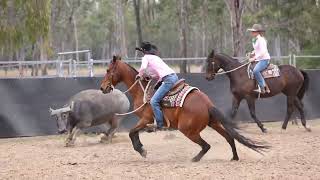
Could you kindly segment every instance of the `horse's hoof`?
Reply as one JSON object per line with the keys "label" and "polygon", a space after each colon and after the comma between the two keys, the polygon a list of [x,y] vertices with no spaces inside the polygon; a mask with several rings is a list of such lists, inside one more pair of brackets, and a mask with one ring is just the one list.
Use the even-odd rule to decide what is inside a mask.
{"label": "horse's hoof", "polygon": [[306,126],[305,128],[307,132],[311,132],[312,131],[310,127]]}
{"label": "horse's hoof", "polygon": [[195,157],[190,161],[195,162],[199,162],[201,158],[198,158],[197,156]]}
{"label": "horse's hoof", "polygon": [[233,161],[239,161],[239,157],[234,157],[230,160]]}
{"label": "horse's hoof", "polygon": [[263,133],[267,133],[267,129],[265,128],[263,128],[261,129]]}
{"label": "horse's hoof", "polygon": [[146,158],[147,154],[147,151],[142,148],[141,153],[140,151],[140,155],[144,158]]}

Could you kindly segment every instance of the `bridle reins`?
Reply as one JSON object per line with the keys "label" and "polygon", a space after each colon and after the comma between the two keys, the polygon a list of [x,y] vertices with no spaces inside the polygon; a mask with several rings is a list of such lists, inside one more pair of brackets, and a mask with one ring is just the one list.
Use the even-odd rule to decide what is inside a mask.
{"label": "bridle reins", "polygon": [[[248,62],[246,63],[241,65],[233,69],[227,71],[219,72],[215,72],[217,73],[212,72],[210,73],[216,76],[217,75],[221,75],[230,73],[239,69],[245,66],[246,66],[252,62]],[[242,62],[244,62],[248,59],[246,59]],[[209,62],[212,63],[212,62],[213,61]]]}

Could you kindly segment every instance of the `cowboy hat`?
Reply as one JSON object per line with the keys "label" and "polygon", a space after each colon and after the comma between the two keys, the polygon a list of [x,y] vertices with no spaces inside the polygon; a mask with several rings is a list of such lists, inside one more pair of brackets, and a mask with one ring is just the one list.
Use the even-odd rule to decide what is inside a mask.
{"label": "cowboy hat", "polygon": [[247,31],[256,32],[264,32],[265,30],[261,24],[255,24],[251,27],[253,28],[247,29]]}
{"label": "cowboy hat", "polygon": [[134,49],[141,51],[146,54],[151,54],[156,55],[158,52],[158,48],[154,45],[149,42],[142,42],[140,46],[141,47],[137,47]]}

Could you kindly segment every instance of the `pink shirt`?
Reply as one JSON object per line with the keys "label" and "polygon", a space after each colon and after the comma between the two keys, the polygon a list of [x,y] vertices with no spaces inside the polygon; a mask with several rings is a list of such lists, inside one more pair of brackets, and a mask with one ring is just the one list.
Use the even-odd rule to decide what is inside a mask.
{"label": "pink shirt", "polygon": [[255,61],[263,60],[268,59],[270,59],[270,56],[268,52],[266,39],[263,37],[259,35],[256,36],[257,39],[255,43],[253,43],[254,52],[255,54],[254,58],[256,59]]}
{"label": "pink shirt", "polygon": [[171,69],[159,56],[147,54],[143,56],[141,66],[139,70],[139,75],[147,74],[154,78],[161,80],[164,76],[175,73],[173,69]]}

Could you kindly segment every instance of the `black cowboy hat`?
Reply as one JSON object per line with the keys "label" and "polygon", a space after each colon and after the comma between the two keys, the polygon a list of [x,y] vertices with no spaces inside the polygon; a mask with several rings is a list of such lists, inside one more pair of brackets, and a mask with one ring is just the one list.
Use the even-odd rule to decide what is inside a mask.
{"label": "black cowboy hat", "polygon": [[157,46],[154,45],[149,42],[142,42],[140,46],[141,47],[137,47],[134,49],[141,51],[145,54],[151,54],[156,55],[158,54],[158,50]]}

